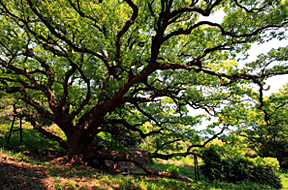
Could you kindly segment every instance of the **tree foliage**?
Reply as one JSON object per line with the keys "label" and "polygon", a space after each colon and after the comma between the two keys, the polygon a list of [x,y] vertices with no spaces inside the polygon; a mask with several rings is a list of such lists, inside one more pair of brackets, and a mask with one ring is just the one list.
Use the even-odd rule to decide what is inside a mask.
{"label": "tree foliage", "polygon": [[282,168],[287,169],[288,167],[288,162],[287,158],[288,154],[288,139],[287,141],[288,133],[287,106],[288,90],[287,85],[282,89],[280,89],[278,93],[273,93],[268,97],[263,98],[263,106],[261,110],[254,109],[249,111],[249,118],[246,122],[246,126],[239,131],[241,135],[246,137],[246,142],[250,148],[256,151],[258,155],[265,157],[273,157],[277,158]]}
{"label": "tree foliage", "polygon": [[[261,158],[259,157],[255,159],[251,159],[239,156],[235,158],[230,157],[222,158],[220,156],[212,147],[207,148],[209,149],[204,149],[202,153],[202,158],[205,164],[201,168],[205,176],[208,180],[217,182],[222,181],[226,181],[235,183],[237,182],[250,181],[255,182],[261,184],[265,184],[277,189],[282,188],[281,179],[276,175],[275,170],[273,166],[273,162],[268,161],[273,160],[275,165],[277,161],[276,158],[271,159],[267,158]],[[277,163],[277,164],[279,168],[279,163]]]}
{"label": "tree foliage", "polygon": [[[0,90],[14,95],[26,108],[26,120],[30,121],[35,128],[45,133],[40,121],[44,119],[56,124],[65,132],[68,142],[52,134],[45,135],[61,143],[69,154],[84,154],[96,135],[102,132],[111,133],[123,128],[143,139],[153,138],[153,146],[148,147],[150,157],[168,158],[177,155],[188,155],[193,153],[193,148],[205,146],[210,140],[214,139],[232,126],[239,125],[243,122],[242,112],[248,109],[256,109],[265,113],[265,105],[263,94],[266,79],[273,76],[287,74],[287,46],[272,50],[265,55],[260,55],[256,61],[243,63],[249,56],[248,51],[253,43],[263,44],[275,38],[281,40],[286,38],[288,2],[284,0],[160,0],[109,0],[105,1],[77,0],[38,1],[34,0],[0,0]],[[225,13],[224,21],[213,22],[203,18],[213,18],[213,14],[219,10]],[[198,128],[202,121],[211,117],[217,119],[201,132]],[[206,135],[210,138],[205,141],[200,138]],[[194,110],[195,115],[189,114],[189,110]]]}

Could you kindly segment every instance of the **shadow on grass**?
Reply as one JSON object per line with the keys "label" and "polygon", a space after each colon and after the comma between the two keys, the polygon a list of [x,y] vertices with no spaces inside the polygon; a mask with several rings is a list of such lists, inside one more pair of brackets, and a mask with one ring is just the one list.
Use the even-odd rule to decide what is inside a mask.
{"label": "shadow on grass", "polygon": [[[107,174],[98,170],[84,166],[71,168],[66,166],[52,165],[47,164],[46,166],[34,165],[22,160],[21,155],[20,157],[13,155],[7,159],[2,156],[0,162],[0,187],[3,189],[32,189],[52,189],[120,189],[143,189],[151,190],[170,189],[176,190],[185,189],[201,189],[205,190],[216,189],[230,189],[234,190],[243,189],[247,190],[251,189],[271,189],[269,187],[253,183],[248,183],[234,184],[225,182],[215,183],[211,183],[202,178],[196,183],[188,183],[174,179],[164,178],[156,176],[139,174],[135,175],[124,175],[120,174],[116,175]],[[190,172],[193,177],[193,168],[184,166],[179,166],[179,172],[183,174],[183,172]],[[172,164],[154,164],[163,169],[169,168]]]}
{"label": "shadow on grass", "polygon": [[42,168],[34,167],[27,167],[23,166],[20,164],[0,162],[0,185],[1,189],[19,189],[23,190],[28,189],[44,189],[46,188],[48,184],[45,185],[43,182],[46,181],[43,179],[47,178]]}
{"label": "shadow on grass", "polygon": [[19,163],[14,164],[4,163],[0,162],[0,172],[5,175],[0,175],[0,185],[2,189],[68,189],[132,189],[136,190],[140,189],[159,190],[171,189],[175,190],[190,189],[201,189],[205,190],[216,189],[230,189],[234,190],[243,189],[270,189],[269,187],[261,186],[251,183],[240,184],[222,183],[212,184],[204,180],[197,183],[188,183],[171,179],[154,176],[144,175],[121,175],[123,174],[114,175],[106,174],[97,172],[95,169],[89,168],[74,168],[72,169],[67,167],[53,166],[45,168],[43,167],[28,167],[24,166]]}
{"label": "shadow on grass", "polygon": [[35,166],[26,163],[17,158],[10,158],[3,161],[3,156],[0,165],[0,172],[4,175],[0,175],[0,187],[4,189],[73,189],[127,189],[142,190],[147,189],[151,190],[168,189],[192,189],[186,183],[154,176],[138,175],[140,176],[126,175],[119,174],[117,175],[106,174],[89,167],[70,168],[63,166],[53,166],[49,165],[45,166]]}

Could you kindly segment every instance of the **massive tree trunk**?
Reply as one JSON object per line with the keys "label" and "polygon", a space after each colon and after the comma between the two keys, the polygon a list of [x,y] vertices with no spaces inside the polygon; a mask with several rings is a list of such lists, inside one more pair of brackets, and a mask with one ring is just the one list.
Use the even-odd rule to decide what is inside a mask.
{"label": "massive tree trunk", "polygon": [[35,121],[40,118],[35,115],[32,117],[27,117],[27,121],[29,121],[34,127],[36,129],[47,137],[55,141],[59,142],[62,147],[66,150],[68,156],[66,156],[66,162],[81,164],[88,163],[94,159],[132,162],[138,165],[148,174],[169,177],[182,180],[189,181],[193,181],[186,177],[179,174],[175,174],[163,171],[153,168],[149,166],[148,161],[150,154],[148,153],[144,154],[139,151],[130,152],[120,151],[114,151],[106,149],[104,146],[100,145],[91,146],[91,142],[95,136],[99,131],[97,130],[101,123],[99,118],[98,122],[94,122],[93,124],[87,125],[87,123],[80,125],[75,126],[58,122],[58,126],[63,130],[67,137],[68,141],[67,143],[57,136],[45,130],[43,126],[39,122]]}
{"label": "massive tree trunk", "polygon": [[69,155],[73,155],[82,154],[82,153],[89,144],[91,143],[92,139],[89,134],[87,133],[83,133],[83,129],[79,129],[77,130],[71,131],[71,132],[68,137],[68,135],[67,134],[68,143],[67,141],[67,146],[66,150]]}

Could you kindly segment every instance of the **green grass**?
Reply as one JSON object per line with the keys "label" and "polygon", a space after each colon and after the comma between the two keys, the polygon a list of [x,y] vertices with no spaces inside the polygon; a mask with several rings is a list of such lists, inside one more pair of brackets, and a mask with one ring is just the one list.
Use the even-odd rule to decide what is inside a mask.
{"label": "green grass", "polygon": [[[142,171],[137,171],[138,175],[124,175],[120,174],[116,175],[105,174],[89,167],[76,167],[72,168],[64,166],[51,165],[51,164],[40,159],[35,155],[40,154],[45,155],[49,152],[54,152],[63,153],[63,149],[60,148],[59,144],[44,138],[41,134],[34,130],[28,125],[23,126],[23,143],[19,144],[19,132],[12,135],[10,141],[9,146],[6,145],[8,133],[10,128],[10,124],[2,124],[0,130],[0,153],[10,155],[12,160],[22,163],[38,164],[38,168],[29,169],[24,166],[21,166],[21,172],[28,172],[24,182],[31,185],[37,179],[49,179],[49,185],[54,187],[56,189],[89,189],[92,185],[94,189],[142,189],[156,190],[167,189],[192,189],[213,190],[224,189],[234,190],[244,189],[242,190],[272,189],[268,186],[253,183],[245,182],[238,184],[234,184],[226,182],[214,183],[209,183],[201,173],[199,181],[190,183],[168,178],[162,178],[155,176],[148,176]],[[158,169],[166,171],[173,171],[193,179],[195,178],[194,168],[185,165],[191,165],[194,161],[192,157],[180,160],[185,164],[183,166],[179,166],[174,163],[159,163],[155,162],[153,166]],[[0,178],[0,184],[12,184],[23,183],[23,181],[19,182],[19,178]],[[282,180],[283,188],[288,190],[288,172],[281,172],[280,175]],[[0,158],[1,167],[9,167],[11,171],[15,170],[16,176],[20,166],[5,165],[4,158]],[[1,146],[6,144],[5,148]]]}
{"label": "green grass", "polygon": [[[23,139],[21,144],[20,141],[20,133],[21,132],[17,131],[12,132],[12,134],[8,144],[7,145],[7,140],[9,135],[9,131],[11,127],[11,124],[2,124],[0,130],[0,146],[1,144],[10,149],[16,150],[19,151],[24,151],[27,153],[32,152],[36,153],[45,154],[49,152],[65,152],[63,151],[65,150],[60,147],[59,143],[53,141],[47,138],[44,138],[42,134],[39,132],[33,129],[30,125],[26,124],[23,127],[22,131],[22,135]],[[13,129],[19,129],[19,126],[16,122],[16,125],[14,125]]]}

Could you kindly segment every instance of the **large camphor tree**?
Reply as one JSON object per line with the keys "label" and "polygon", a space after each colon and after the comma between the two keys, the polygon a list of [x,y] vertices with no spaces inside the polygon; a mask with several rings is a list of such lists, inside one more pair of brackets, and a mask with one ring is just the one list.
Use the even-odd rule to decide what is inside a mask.
{"label": "large camphor tree", "polygon": [[[129,161],[137,163],[148,173],[170,175],[148,167],[147,158],[170,158],[177,155],[186,156],[193,153],[194,148],[205,146],[208,142],[222,134],[232,126],[242,125],[241,110],[256,108],[265,112],[262,92],[266,89],[265,80],[272,76],[287,74],[287,47],[272,49],[264,60],[261,55],[258,60],[251,62],[246,61],[252,44],[262,44],[276,38],[280,40],[286,38],[288,7],[288,0],[103,0],[0,0],[0,90],[13,95],[25,109],[25,119],[46,136],[60,143],[70,156],[79,156],[88,160],[94,158]],[[102,133],[112,135],[120,131],[125,131],[128,139],[131,132],[139,139],[150,141],[146,155],[125,151],[113,151],[101,146],[90,146],[96,135]],[[67,137],[66,141],[45,130],[44,124],[48,121],[60,127]],[[201,121],[211,117],[215,119],[207,126],[201,126]],[[221,11],[225,16],[216,20],[213,14]]]}

